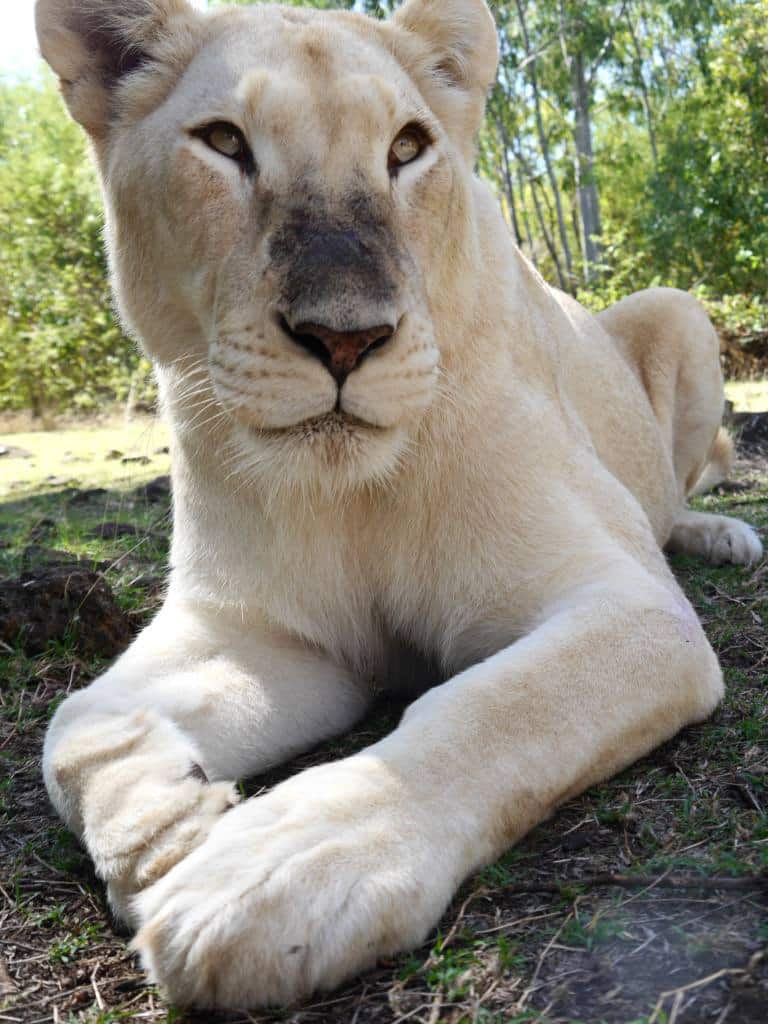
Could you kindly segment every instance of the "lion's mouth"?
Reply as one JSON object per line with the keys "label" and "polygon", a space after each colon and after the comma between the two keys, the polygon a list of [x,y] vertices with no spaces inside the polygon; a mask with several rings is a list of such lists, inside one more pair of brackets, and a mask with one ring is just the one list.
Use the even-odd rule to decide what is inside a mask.
{"label": "lion's mouth", "polygon": [[337,409],[331,412],[299,422],[295,424],[277,428],[259,427],[250,426],[249,430],[257,436],[280,436],[303,437],[309,440],[324,435],[330,437],[346,436],[364,431],[383,431],[381,427],[342,410]]}

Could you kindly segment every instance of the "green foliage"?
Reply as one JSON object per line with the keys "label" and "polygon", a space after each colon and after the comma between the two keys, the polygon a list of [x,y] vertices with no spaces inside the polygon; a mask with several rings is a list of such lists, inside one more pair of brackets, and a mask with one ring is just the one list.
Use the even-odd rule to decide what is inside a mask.
{"label": "green foliage", "polygon": [[656,173],[648,182],[638,228],[648,237],[651,257],[656,266],[668,268],[673,282],[687,288],[701,281],[722,291],[765,292],[768,281],[768,168],[764,155],[768,136],[768,70],[765,45],[764,6],[759,26],[755,17],[758,5],[734,3],[723,17],[717,39],[706,56],[706,71],[701,70],[689,91],[671,104],[665,125],[665,148]]}
{"label": "green foliage", "polygon": [[31,408],[37,415],[63,408],[82,410],[98,407],[103,401],[123,396],[140,361],[134,347],[121,333],[112,314],[106,275],[99,191],[81,130],[67,117],[53,83],[48,78],[42,88],[25,83],[0,86],[0,276],[0,409]]}
{"label": "green foliage", "polygon": [[[712,295],[765,293],[768,284],[768,165],[764,157],[768,135],[768,72],[764,42],[765,0],[694,0],[688,4],[670,0],[621,0],[611,4],[499,0],[495,7],[502,40],[502,67],[492,105],[494,118],[483,134],[483,169],[514,211],[519,241],[550,279],[568,262],[563,241],[582,256],[581,264],[574,258],[564,285],[603,306],[633,289],[661,283],[686,288],[704,287]],[[574,175],[585,166],[577,147],[574,68],[582,61],[595,153],[593,182],[599,194],[601,257],[597,268],[585,265],[582,212],[574,201],[578,183]],[[543,134],[535,132],[534,70],[542,105]],[[511,184],[499,154],[505,144],[517,169]],[[563,225],[555,223],[555,190],[562,192],[565,209]],[[551,181],[544,172],[546,158],[555,168]],[[527,48],[522,41],[521,16],[530,39]],[[537,193],[544,216],[539,216],[534,199]]]}

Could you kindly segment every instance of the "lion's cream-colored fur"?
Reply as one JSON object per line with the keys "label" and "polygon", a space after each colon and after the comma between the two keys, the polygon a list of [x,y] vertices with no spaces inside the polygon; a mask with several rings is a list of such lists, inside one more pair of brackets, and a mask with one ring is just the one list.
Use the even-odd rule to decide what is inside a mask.
{"label": "lion's cream-colored fur", "polygon": [[[657,290],[634,295],[596,318],[546,284],[514,247],[489,190],[473,176],[474,139],[497,58],[494,25],[483,0],[408,0],[387,23],[352,14],[265,6],[197,12],[181,0],[37,0],[42,52],[60,77],[72,113],[89,131],[103,180],[112,275],[123,320],[153,358],[173,436],[174,534],[169,595],[156,619],[102,678],[64,701],[48,730],[43,767],[52,802],[89,848],[116,911],[137,927],[136,945],[150,974],[177,1002],[211,1008],[293,1002],[424,940],[464,876],[496,855],[570,796],[618,770],[713,709],[723,693],[717,660],[661,553],[666,543],[722,561],[752,562],[762,554],[756,534],[738,521],[688,512],[684,501],[706,470],[720,424],[723,396],[715,333],[697,302],[680,292]],[[233,784],[351,726],[370,706],[375,684],[419,695],[394,733],[358,755],[301,773],[264,796],[238,804]],[[313,323],[339,334],[389,325],[392,335],[338,383],[305,338]],[[253,160],[240,164],[205,143],[206,124],[231,123],[247,142]],[[387,153],[403,127],[414,124],[426,147],[416,161],[393,173]]]}

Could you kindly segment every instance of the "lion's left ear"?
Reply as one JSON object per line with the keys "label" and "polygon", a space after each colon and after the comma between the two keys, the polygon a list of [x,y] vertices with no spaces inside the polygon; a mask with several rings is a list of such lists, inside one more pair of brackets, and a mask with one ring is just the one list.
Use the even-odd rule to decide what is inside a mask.
{"label": "lion's left ear", "polygon": [[401,62],[421,88],[427,101],[448,128],[454,127],[463,137],[462,141],[472,150],[474,137],[482,119],[487,92],[495,78],[498,63],[499,47],[495,23],[485,0],[407,0],[393,15],[390,24],[396,29],[395,52]]}

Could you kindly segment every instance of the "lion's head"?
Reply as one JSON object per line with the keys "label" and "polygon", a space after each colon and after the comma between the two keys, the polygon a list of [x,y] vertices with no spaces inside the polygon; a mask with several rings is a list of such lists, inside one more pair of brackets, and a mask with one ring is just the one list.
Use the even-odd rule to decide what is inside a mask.
{"label": "lion's head", "polygon": [[[497,37],[485,0],[408,0],[387,23],[357,15],[268,5],[200,13],[183,0],[38,0],[37,19],[42,52],[60,78],[69,109],[91,135],[104,185],[113,280],[122,317],[156,362],[181,433],[208,428],[234,448],[242,472],[266,470],[288,480],[327,479],[356,483],[390,473],[439,389],[439,367],[454,342],[445,319],[459,297],[472,243],[467,214],[475,135],[496,65]],[[438,331],[436,306],[444,311]]]}

